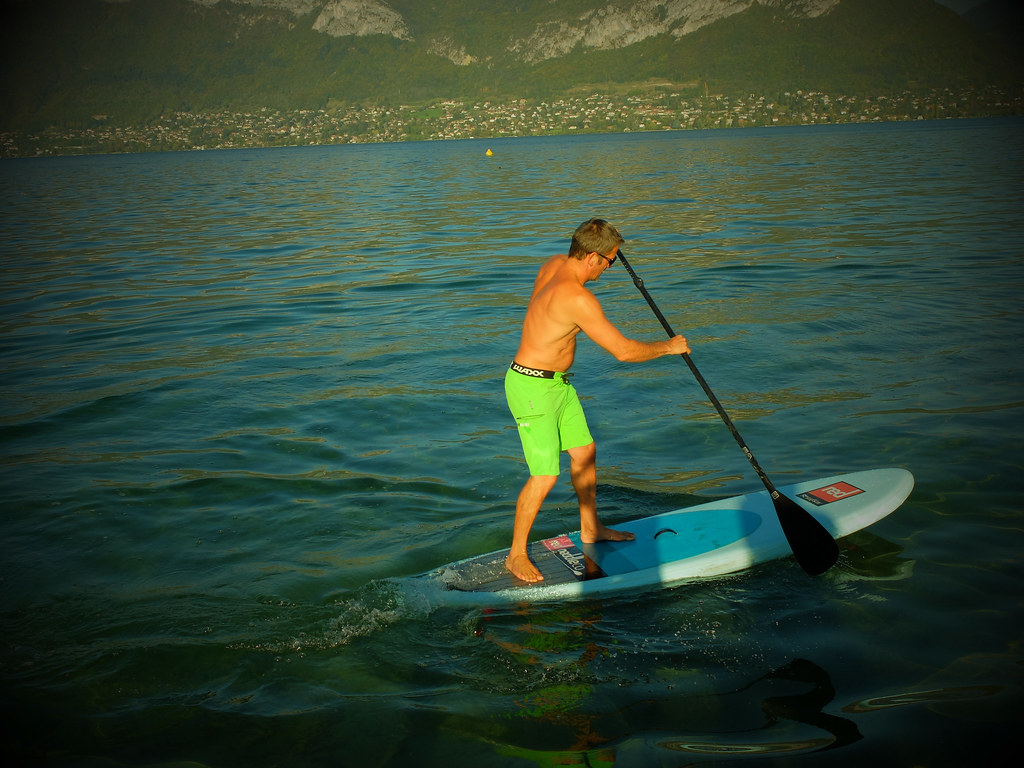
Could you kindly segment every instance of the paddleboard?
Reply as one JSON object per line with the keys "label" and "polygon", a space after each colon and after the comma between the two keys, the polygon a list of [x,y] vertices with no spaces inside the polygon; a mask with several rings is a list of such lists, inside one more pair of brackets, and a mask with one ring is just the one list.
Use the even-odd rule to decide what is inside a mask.
{"label": "paddleboard", "polygon": [[[531,585],[509,574],[504,565],[508,548],[455,562],[419,576],[435,587],[441,603],[483,605],[575,599],[622,592],[668,587],[690,581],[728,574],[792,554],[767,490],[744,495],[723,499],[615,525],[636,535],[635,541],[583,544],[578,531],[530,543],[528,553],[545,580]],[[778,491],[810,512],[837,539],[866,527],[889,515],[907,499],[915,484],[911,473],[901,468],[883,468],[850,473],[778,487]]]}

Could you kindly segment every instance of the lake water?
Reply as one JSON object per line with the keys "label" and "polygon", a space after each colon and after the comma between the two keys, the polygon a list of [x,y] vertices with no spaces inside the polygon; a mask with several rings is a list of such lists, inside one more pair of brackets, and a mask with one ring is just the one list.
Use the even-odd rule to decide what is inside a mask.
{"label": "lake water", "polygon": [[[8,763],[65,766],[658,766],[755,764],[942,766],[981,764],[1014,744],[1024,713],[1024,456],[1021,449],[1024,256],[1024,119],[966,121],[23,160],[0,163],[2,518],[2,709]],[[911,469],[918,485],[906,505],[868,530],[842,540],[839,565],[811,579],[788,557],[724,579],[598,601],[479,610],[432,605],[415,588],[417,573],[509,543],[514,499],[527,473],[501,387],[537,266],[565,248],[576,224],[596,214],[613,220],[627,239],[624,250],[669,321],[690,339],[695,362],[776,485],[884,465]],[[581,339],[574,376],[598,444],[600,510],[611,524],[762,487],[680,359],[625,365]],[[609,317],[630,336],[658,340],[664,333],[624,271],[616,265],[594,287]],[[567,471],[542,511],[533,535],[550,536],[579,527]]]}

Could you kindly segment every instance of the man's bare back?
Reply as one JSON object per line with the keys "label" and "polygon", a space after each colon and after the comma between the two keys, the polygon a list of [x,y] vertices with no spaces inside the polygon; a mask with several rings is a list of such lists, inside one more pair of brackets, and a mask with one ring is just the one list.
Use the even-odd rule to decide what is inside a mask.
{"label": "man's bare back", "polygon": [[574,361],[576,346],[576,337],[581,329],[572,315],[571,308],[574,299],[578,299],[580,292],[590,293],[578,280],[572,270],[568,268],[568,257],[563,254],[553,257],[539,269],[523,325],[521,342],[515,358],[521,365],[547,370],[568,371]]}

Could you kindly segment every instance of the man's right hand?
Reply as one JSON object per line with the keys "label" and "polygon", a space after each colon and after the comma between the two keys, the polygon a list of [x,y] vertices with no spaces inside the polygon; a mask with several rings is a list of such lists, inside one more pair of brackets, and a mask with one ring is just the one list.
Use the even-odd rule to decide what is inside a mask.
{"label": "man's right hand", "polygon": [[677,335],[668,340],[669,348],[669,352],[666,354],[689,354],[691,351],[686,339],[686,338],[680,335]]}

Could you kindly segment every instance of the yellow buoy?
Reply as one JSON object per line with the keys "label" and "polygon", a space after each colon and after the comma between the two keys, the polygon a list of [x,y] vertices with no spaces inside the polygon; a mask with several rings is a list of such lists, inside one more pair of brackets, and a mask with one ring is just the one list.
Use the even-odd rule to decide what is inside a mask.
{"label": "yellow buoy", "polygon": [[491,149],[489,148],[488,148],[485,153],[487,157],[493,156],[493,153]]}

